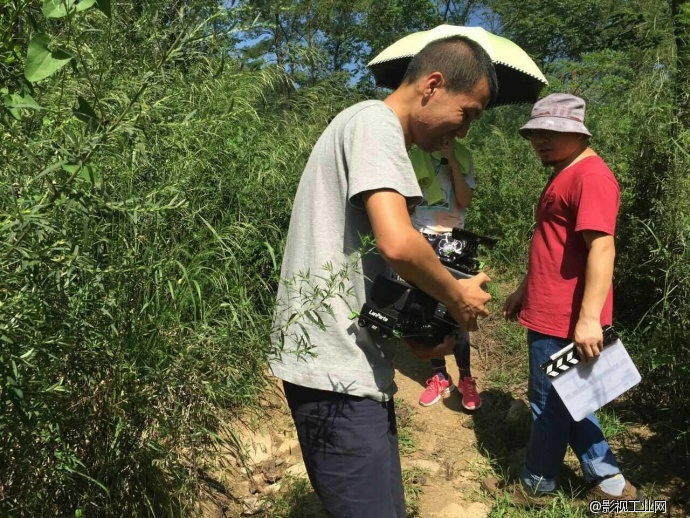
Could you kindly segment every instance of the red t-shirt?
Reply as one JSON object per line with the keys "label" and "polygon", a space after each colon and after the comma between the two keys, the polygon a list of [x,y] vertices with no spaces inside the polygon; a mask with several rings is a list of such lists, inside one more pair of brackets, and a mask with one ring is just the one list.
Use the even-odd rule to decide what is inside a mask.
{"label": "red t-shirt", "polygon": [[[612,172],[599,156],[589,156],[566,168],[548,182],[540,198],[537,211],[537,223],[531,244],[526,291],[519,320],[527,328],[537,332],[561,338],[572,338],[578,318],[584,290],[586,265],[589,250],[580,232],[584,230],[598,231],[614,235],[619,204],[619,186]],[[612,324],[613,297],[611,288],[601,314],[601,325]]]}

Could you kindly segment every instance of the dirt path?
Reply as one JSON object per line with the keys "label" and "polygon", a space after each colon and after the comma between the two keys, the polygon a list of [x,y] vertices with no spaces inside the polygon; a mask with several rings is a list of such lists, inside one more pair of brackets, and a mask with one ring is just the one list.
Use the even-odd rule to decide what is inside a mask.
{"label": "dirt path", "polygon": [[[430,377],[431,369],[428,362],[421,362],[406,350],[401,350],[396,360],[396,382],[398,386],[397,401],[401,411],[412,408],[411,425],[417,448],[415,452],[402,458],[403,468],[414,466],[429,469],[429,474],[425,478],[419,500],[419,517],[424,518],[458,516],[477,518],[487,516],[490,508],[480,490],[479,483],[489,467],[486,459],[478,453],[473,414],[462,408],[460,392],[455,391],[431,407],[418,406],[419,395],[426,385],[425,380]],[[473,375],[479,379],[479,390],[481,395],[483,372],[477,350],[472,348]],[[458,380],[458,367],[450,355],[447,359],[447,368],[454,381]],[[485,411],[484,407],[475,412]]]}
{"label": "dirt path", "polygon": [[[473,334],[472,368],[483,403],[479,410],[470,413],[461,407],[461,396],[457,391],[427,409],[418,405],[418,398],[431,372],[429,364],[418,360],[402,347],[395,362],[398,391],[396,398],[402,464],[407,488],[413,496],[408,503],[409,515],[421,518],[480,518],[506,515],[506,501],[500,502],[480,491],[480,481],[494,472],[503,477],[519,470],[529,434],[530,413],[525,402],[526,376],[522,333],[511,338],[498,330],[496,321],[490,316],[482,332]],[[230,450],[221,456],[228,461],[207,474],[211,488],[202,503],[203,515],[210,517],[322,518],[326,516],[307,479],[293,425],[282,394],[277,388],[263,402],[261,411],[241,425],[232,426],[249,459],[243,466]],[[657,411],[622,401],[612,406],[600,420],[626,474],[646,491],[647,498],[668,500],[670,512],[661,515],[690,518],[690,499],[688,438],[659,420]],[[561,486],[565,488],[567,501],[583,489],[577,459],[569,452],[561,478]],[[541,517],[585,516],[584,512],[563,507]],[[454,380],[458,379],[457,366],[450,355],[446,365]],[[528,511],[517,512],[507,514],[519,518],[535,516]],[[640,515],[624,513],[620,517]]]}

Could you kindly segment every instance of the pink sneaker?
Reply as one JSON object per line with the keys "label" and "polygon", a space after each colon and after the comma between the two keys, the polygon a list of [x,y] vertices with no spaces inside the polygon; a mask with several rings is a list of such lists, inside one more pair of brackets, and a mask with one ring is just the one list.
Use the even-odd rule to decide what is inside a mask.
{"label": "pink sneaker", "polygon": [[430,406],[438,402],[441,398],[449,395],[456,388],[453,384],[450,376],[445,379],[441,378],[438,374],[436,374],[427,381],[427,387],[420,396],[419,404],[423,406]]}
{"label": "pink sneaker", "polygon": [[476,388],[476,382],[474,377],[466,377],[461,379],[461,383],[457,386],[462,395],[462,406],[468,410],[476,410],[481,407],[481,400]]}

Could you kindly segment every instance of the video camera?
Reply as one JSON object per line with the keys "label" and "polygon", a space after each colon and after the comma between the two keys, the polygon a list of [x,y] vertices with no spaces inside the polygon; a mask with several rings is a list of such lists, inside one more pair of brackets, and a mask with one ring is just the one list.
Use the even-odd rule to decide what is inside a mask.
{"label": "video camera", "polygon": [[[360,311],[352,314],[351,318],[359,317],[358,323],[361,328],[368,327],[385,339],[393,337],[404,338],[413,338],[423,345],[434,346],[442,342],[446,336],[456,330],[459,326],[444,305],[424,292],[400,278],[391,278],[379,274],[374,280],[369,298]],[[481,236],[460,228],[454,228],[450,236],[443,234],[434,237],[430,242],[441,262],[456,279],[470,278],[480,272],[482,265],[477,258],[477,249],[481,245],[491,248],[497,243],[495,239]]]}

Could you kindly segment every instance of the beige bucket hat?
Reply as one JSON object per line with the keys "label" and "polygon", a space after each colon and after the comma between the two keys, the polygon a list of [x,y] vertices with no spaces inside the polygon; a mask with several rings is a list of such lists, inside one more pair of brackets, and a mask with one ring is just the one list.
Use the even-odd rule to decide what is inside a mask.
{"label": "beige bucket hat", "polygon": [[523,126],[519,130],[520,135],[527,139],[531,130],[545,130],[568,133],[580,133],[591,137],[591,134],[584,124],[585,110],[585,101],[577,96],[561,93],[553,93],[535,103],[532,110],[530,120]]}

